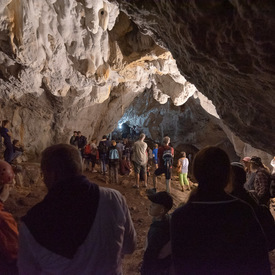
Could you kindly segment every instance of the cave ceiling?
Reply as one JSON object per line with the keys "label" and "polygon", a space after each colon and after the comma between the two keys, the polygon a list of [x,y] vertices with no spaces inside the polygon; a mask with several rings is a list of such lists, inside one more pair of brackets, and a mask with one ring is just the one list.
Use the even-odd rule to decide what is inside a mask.
{"label": "cave ceiling", "polygon": [[[273,121],[275,114],[275,83],[274,72],[275,56],[274,52],[275,38],[275,5],[274,1],[150,1],[55,0],[47,1],[25,0],[5,0],[0,2],[0,117],[11,121],[13,134],[26,145],[26,149],[37,155],[48,145],[59,142],[67,142],[73,130],[80,130],[89,138],[97,138],[113,130],[121,118],[141,111],[133,109],[134,99],[141,99],[148,113],[140,123],[146,124],[150,137],[156,139],[157,133],[164,134],[155,126],[157,119],[152,119],[155,111],[150,111],[149,102],[156,111],[155,102],[165,104],[169,103],[178,106],[177,113],[189,109],[192,115],[182,115],[183,119],[191,117],[205,124],[203,128],[207,131],[210,145],[219,142],[210,137],[222,129],[240,157],[253,147],[275,155],[275,127]],[[207,143],[199,134],[188,134],[188,142],[195,145],[199,148]],[[183,129],[192,129],[193,120],[190,125],[180,123],[176,130],[182,134]],[[220,121],[207,126],[212,115]],[[202,119],[200,107],[211,115]],[[180,135],[173,138],[180,145]],[[201,103],[199,107],[194,102]],[[221,140],[225,139],[222,133]],[[141,95],[146,91],[146,96]],[[194,133],[194,127],[190,132]]]}

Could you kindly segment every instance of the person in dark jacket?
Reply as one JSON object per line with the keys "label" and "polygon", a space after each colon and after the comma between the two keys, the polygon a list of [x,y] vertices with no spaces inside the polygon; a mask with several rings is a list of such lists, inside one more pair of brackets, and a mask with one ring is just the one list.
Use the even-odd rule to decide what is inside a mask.
{"label": "person in dark jacket", "polygon": [[81,131],[79,131],[77,132],[78,136],[77,142],[78,146],[78,149],[81,153],[82,159],[84,156],[84,151],[85,147],[87,144],[87,139],[86,137],[82,135]]}
{"label": "person in dark jacket", "polygon": [[169,274],[171,263],[171,254],[168,253],[163,259],[161,251],[167,246],[170,241],[170,216],[167,212],[173,207],[173,199],[169,193],[163,191],[147,196],[151,202],[149,210],[149,214],[153,217],[153,221],[150,227],[147,237],[147,246],[144,254],[143,261],[141,269],[141,275],[149,275],[153,274],[164,275]]}
{"label": "person in dark jacket", "polygon": [[8,120],[3,120],[2,123],[2,127],[0,127],[0,134],[4,139],[4,143],[6,150],[5,148],[4,155],[4,160],[9,163],[11,163],[13,156],[13,148],[11,140],[12,136],[11,133],[8,128],[10,123],[9,122]]}
{"label": "person in dark jacket", "polygon": [[230,180],[231,169],[229,159],[226,153],[221,149],[217,147],[206,147],[196,154],[193,164],[193,174],[198,183],[198,188],[192,191],[187,203],[173,212],[171,220],[171,239],[172,261],[173,267],[176,275],[188,274],[190,275],[221,274],[226,275],[247,274],[251,275],[266,274],[271,274],[270,266],[267,247],[265,236],[252,208],[248,204],[241,200],[228,194],[224,191]]}

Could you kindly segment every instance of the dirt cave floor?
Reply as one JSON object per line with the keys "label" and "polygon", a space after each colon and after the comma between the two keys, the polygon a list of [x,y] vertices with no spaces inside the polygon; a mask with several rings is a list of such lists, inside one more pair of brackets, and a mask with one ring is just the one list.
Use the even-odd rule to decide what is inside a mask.
{"label": "dirt cave floor", "polygon": [[[120,184],[107,184],[108,178],[97,172],[92,173],[92,172],[87,171],[83,173],[92,181],[101,186],[115,189],[121,192],[126,198],[135,227],[137,234],[137,247],[135,251],[132,255],[126,255],[123,261],[123,271],[125,275],[133,275],[140,274],[140,268],[144,251],[144,247],[147,234],[151,222],[151,218],[148,214],[148,210],[150,203],[146,195],[146,190],[143,186],[142,188],[143,182],[141,182],[141,186],[139,190],[132,187],[135,182],[133,173],[128,176],[119,176]],[[5,209],[13,214],[16,220],[20,224],[20,218],[25,215],[28,210],[43,199],[47,191],[40,177],[35,183],[31,182],[26,184],[25,181],[22,186],[16,185],[5,204]],[[181,192],[178,176],[172,176],[172,180],[171,184],[172,190],[171,194],[172,194],[174,201],[174,205],[172,211],[181,203],[186,201],[189,195],[190,191]],[[275,249],[270,254],[270,258],[272,273],[275,275]],[[165,191],[165,179],[163,176],[158,182],[158,191]],[[30,168],[37,172],[38,164],[24,164],[26,169]],[[272,214],[275,218],[275,200],[271,207]],[[148,188],[152,188],[152,172],[148,182]],[[176,175],[175,170],[173,175]]]}

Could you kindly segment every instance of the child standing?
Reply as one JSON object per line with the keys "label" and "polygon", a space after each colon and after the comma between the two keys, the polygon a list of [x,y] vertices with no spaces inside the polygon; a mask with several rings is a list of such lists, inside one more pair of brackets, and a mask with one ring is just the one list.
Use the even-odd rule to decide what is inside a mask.
{"label": "child standing", "polygon": [[164,247],[168,246],[170,239],[170,216],[168,213],[173,205],[173,199],[169,193],[163,191],[147,196],[151,203],[149,210],[149,215],[153,216],[153,221],[150,227],[147,237],[147,244],[143,259],[141,270],[141,275],[148,275],[153,274],[164,275],[169,274],[169,271],[171,263],[171,253],[165,253],[164,252],[165,256],[161,256],[160,253]]}
{"label": "child standing", "polygon": [[111,145],[109,152],[109,171],[110,183],[111,185],[114,181],[117,185],[118,183],[118,176],[119,158],[119,154],[117,149],[116,148],[116,141],[112,140]]}
{"label": "child standing", "polygon": [[187,178],[188,172],[189,161],[186,157],[186,153],[185,152],[181,152],[182,157],[178,160],[178,168],[180,183],[182,190],[180,191],[184,192],[184,190],[183,185],[187,185],[188,189],[186,190],[191,191],[189,182]]}

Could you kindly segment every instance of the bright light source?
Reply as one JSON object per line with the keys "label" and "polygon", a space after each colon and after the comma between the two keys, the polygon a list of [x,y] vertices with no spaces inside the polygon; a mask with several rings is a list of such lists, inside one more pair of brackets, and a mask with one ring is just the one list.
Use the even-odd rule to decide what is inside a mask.
{"label": "bright light source", "polygon": [[118,126],[119,129],[122,129],[122,123],[119,123]]}

